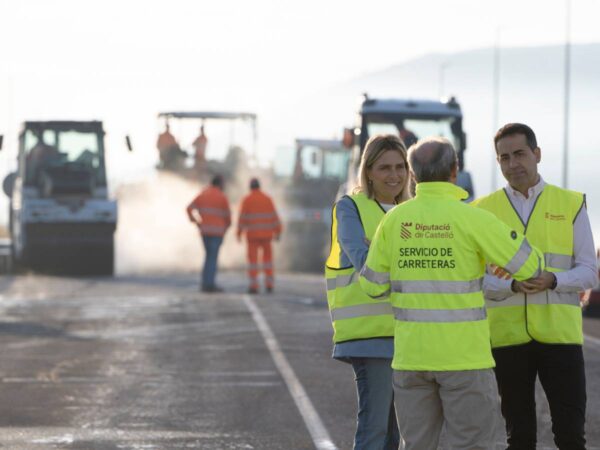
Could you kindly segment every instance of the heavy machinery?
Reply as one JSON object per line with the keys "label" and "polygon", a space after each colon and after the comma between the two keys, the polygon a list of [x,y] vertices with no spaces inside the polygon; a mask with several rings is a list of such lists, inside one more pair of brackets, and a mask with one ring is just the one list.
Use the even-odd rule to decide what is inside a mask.
{"label": "heavy machinery", "polygon": [[469,193],[469,201],[473,199],[474,192],[470,174],[464,170],[464,154],[467,144],[466,136],[462,124],[462,112],[459,104],[454,97],[447,100],[439,100],[374,99],[365,94],[362,100],[358,116],[358,122],[354,130],[355,136],[347,187],[350,188],[356,185],[356,178],[362,152],[370,136],[377,134],[392,134],[399,135],[408,147],[421,138],[432,136],[440,136],[449,139],[457,150],[459,163],[459,170],[457,184]]}
{"label": "heavy machinery", "polygon": [[[256,157],[256,114],[244,112],[190,112],[174,111],[158,113],[158,118],[163,126],[162,132],[157,143],[159,150],[159,158],[158,169],[175,172],[188,178],[208,182],[211,177],[216,174],[222,174],[228,182],[233,179],[234,175],[247,172],[248,161]],[[251,150],[243,147],[237,142],[251,140]],[[199,128],[202,128],[203,144],[197,144]],[[245,130],[235,128],[240,123],[247,125]],[[174,132],[166,140],[164,131]],[[222,125],[228,125],[230,129],[224,129]],[[161,135],[166,144],[161,144]],[[207,128],[205,136],[203,130]]]}
{"label": "heavy machinery", "polygon": [[18,267],[30,267],[36,269],[66,271],[78,273],[112,275],[114,270],[114,234],[117,223],[117,203],[108,196],[105,160],[104,133],[101,121],[29,121],[23,123],[19,138],[17,171],[8,175],[3,184],[4,191],[10,197],[9,210],[9,229],[13,262]]}
{"label": "heavy machinery", "polygon": [[279,184],[282,200],[280,208],[284,229],[282,245],[284,251],[280,253],[285,255],[290,269],[302,271],[321,271],[329,248],[331,217],[331,209],[340,185],[347,176],[350,151],[338,140],[314,139],[296,139],[293,159],[289,157],[287,173],[279,178]]}

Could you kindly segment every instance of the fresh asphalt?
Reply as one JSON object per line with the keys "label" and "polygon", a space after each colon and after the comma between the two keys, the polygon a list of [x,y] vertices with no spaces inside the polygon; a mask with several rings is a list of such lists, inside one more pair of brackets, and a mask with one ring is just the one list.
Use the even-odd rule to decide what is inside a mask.
{"label": "fresh asphalt", "polygon": [[[198,293],[196,274],[120,276],[113,278],[70,278],[35,275],[4,276],[0,283],[0,447],[13,450],[60,449],[348,449],[352,448],[356,403],[352,368],[331,358],[331,329],[322,278],[317,275],[286,274],[279,276],[275,294],[246,295],[244,274],[231,271],[220,275],[220,282],[227,290],[220,294]],[[585,332],[589,336],[585,348],[588,389],[588,449],[600,449],[600,319],[585,319]],[[554,449],[547,403],[538,395],[538,449]],[[504,437],[498,416],[498,449],[502,448]]]}

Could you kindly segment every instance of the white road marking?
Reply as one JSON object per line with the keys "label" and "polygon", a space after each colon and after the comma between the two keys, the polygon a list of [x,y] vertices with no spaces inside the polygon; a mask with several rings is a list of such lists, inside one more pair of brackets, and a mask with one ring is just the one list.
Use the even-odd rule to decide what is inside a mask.
{"label": "white road marking", "polygon": [[249,295],[244,295],[243,298],[245,304],[249,310],[270,352],[276,366],[281,374],[296,405],[307,427],[315,446],[319,450],[337,450],[337,449],[306,392],[296,375],[280,347],[276,338],[264,316],[257,305]]}

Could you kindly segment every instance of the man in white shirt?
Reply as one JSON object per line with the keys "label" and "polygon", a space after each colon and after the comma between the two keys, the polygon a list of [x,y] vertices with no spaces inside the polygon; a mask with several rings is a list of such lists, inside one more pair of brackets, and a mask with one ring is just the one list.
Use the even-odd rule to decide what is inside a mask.
{"label": "man in white shirt", "polygon": [[474,205],[488,210],[517,231],[524,233],[530,242],[543,252],[547,269],[539,277],[520,282],[510,278],[500,279],[490,274],[484,278],[484,292],[490,323],[493,352],[496,363],[496,377],[501,397],[502,413],[506,421],[508,448],[513,450],[536,449],[535,381],[538,376],[550,405],[555,443],[559,449],[585,449],[585,418],[586,396],[584,363],[582,349],[583,338],[581,312],[577,293],[596,286],[598,279],[597,265],[593,237],[583,194],[545,183],[537,170],[542,155],[533,130],[525,124],[509,123],[496,132],[494,140],[498,163],[508,183],[506,187],[475,201]]}

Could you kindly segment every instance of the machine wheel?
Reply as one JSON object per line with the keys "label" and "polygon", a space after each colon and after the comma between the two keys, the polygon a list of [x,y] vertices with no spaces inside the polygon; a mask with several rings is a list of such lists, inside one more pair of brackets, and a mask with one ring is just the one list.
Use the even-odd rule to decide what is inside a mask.
{"label": "machine wheel", "polygon": [[114,242],[109,243],[111,244],[99,249],[92,254],[87,257],[95,258],[95,262],[93,259],[92,262],[93,269],[94,274],[104,276],[114,276]]}

